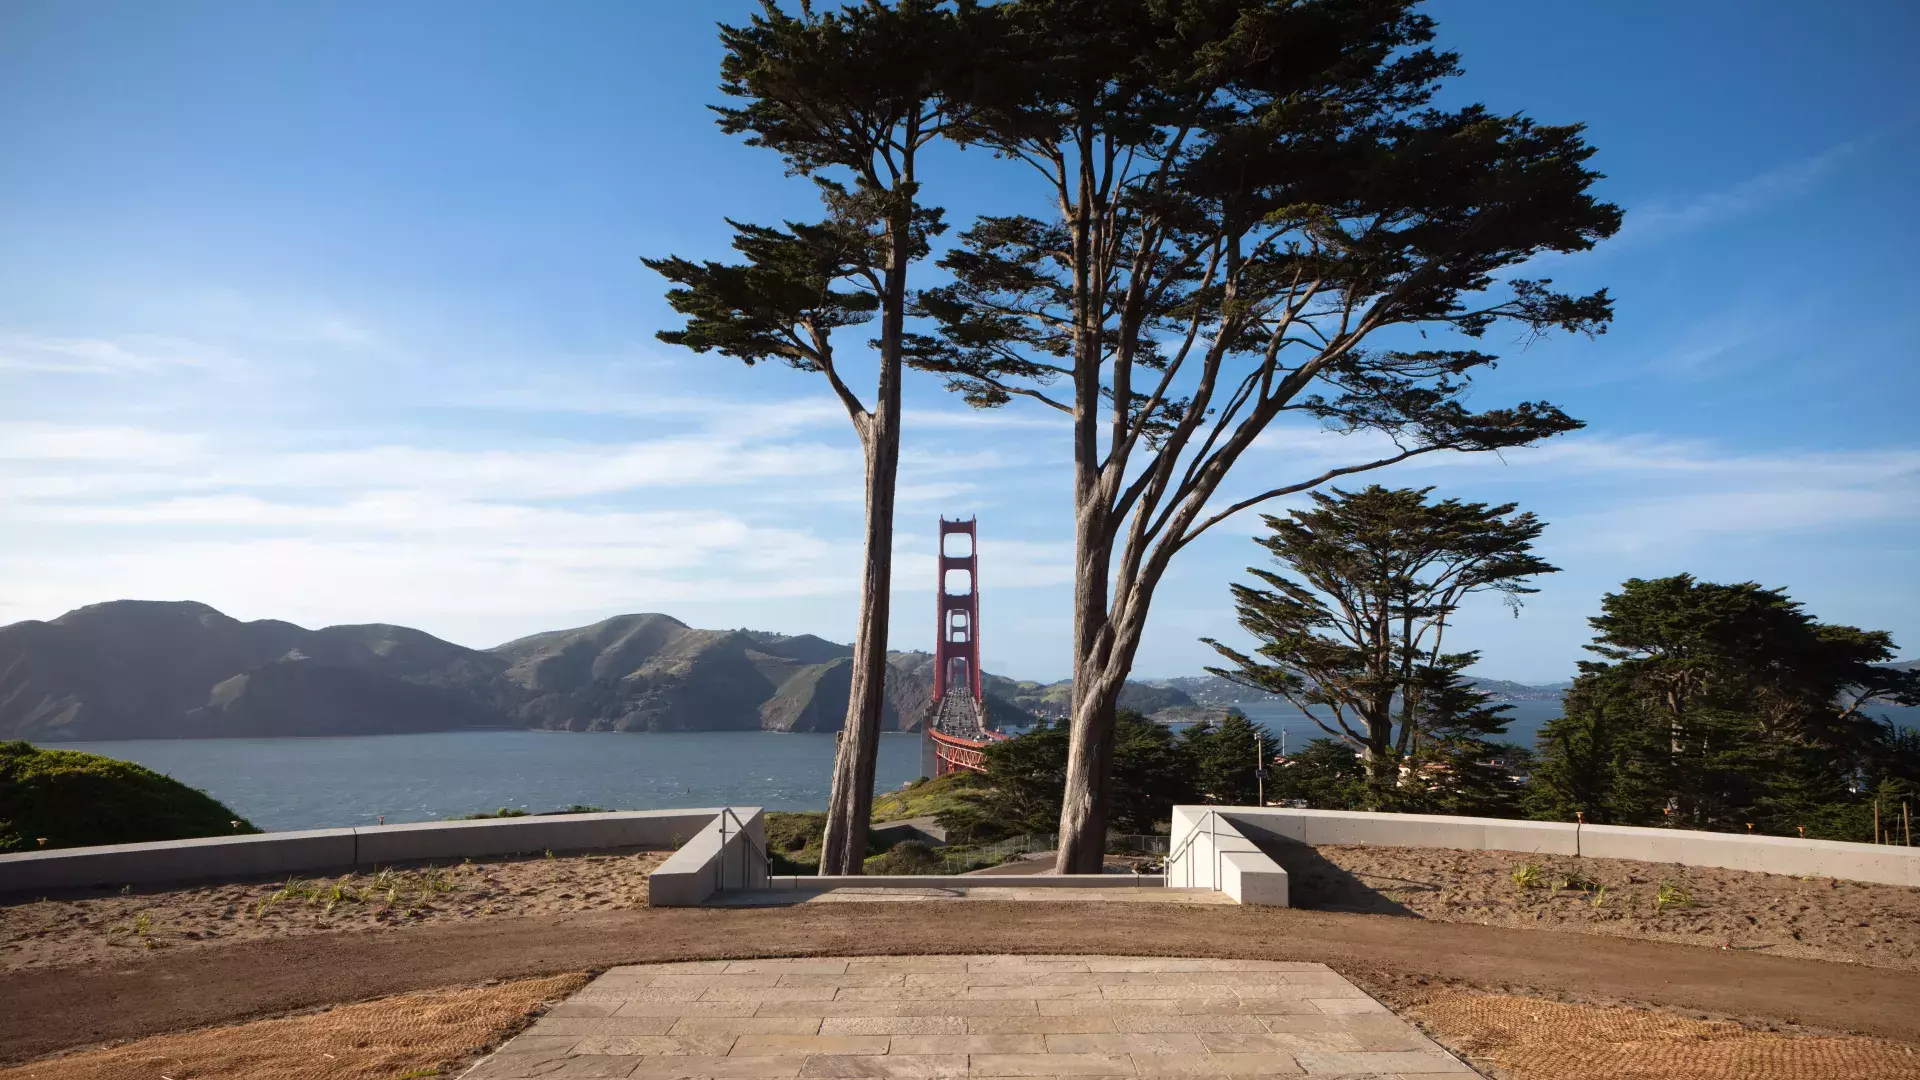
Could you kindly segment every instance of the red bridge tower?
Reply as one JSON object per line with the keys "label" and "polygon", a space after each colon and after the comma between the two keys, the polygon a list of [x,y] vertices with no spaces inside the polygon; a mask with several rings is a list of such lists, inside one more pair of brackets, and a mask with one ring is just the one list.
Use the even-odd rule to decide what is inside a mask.
{"label": "red bridge tower", "polygon": [[[982,702],[978,646],[977,519],[948,521],[942,517],[939,522],[939,590],[937,600],[939,619],[935,656],[937,673],[933,693],[936,704],[958,683],[975,702]],[[956,554],[949,548],[949,537],[964,537],[964,553]]]}
{"label": "red bridge tower", "polygon": [[[929,777],[959,770],[985,771],[984,747],[1003,736],[987,728],[979,655],[977,519],[947,521],[939,520],[937,624],[933,697],[923,722],[923,770]],[[949,537],[965,537],[964,541],[950,544]]]}

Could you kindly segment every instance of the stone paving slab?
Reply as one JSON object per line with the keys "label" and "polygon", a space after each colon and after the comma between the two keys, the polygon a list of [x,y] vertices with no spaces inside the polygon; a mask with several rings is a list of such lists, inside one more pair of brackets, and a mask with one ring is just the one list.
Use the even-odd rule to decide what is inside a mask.
{"label": "stone paving slab", "polygon": [[1479,1075],[1329,968],[1313,963],[1087,956],[950,956],[728,961],[628,966],[611,969],[465,1074],[471,1080],[533,1080],[537,1078],[636,1078],[640,1080],[957,1080],[970,1077],[1201,1080],[1205,1078],[1316,1077],[1382,1080],[1469,1080]]}

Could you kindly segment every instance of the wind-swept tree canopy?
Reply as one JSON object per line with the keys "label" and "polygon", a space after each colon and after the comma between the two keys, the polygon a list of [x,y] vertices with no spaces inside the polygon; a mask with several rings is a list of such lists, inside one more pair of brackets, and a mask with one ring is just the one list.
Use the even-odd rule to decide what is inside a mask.
{"label": "wind-swept tree canopy", "polygon": [[[661,333],[662,340],[753,362],[774,358],[825,376],[858,432],[866,458],[865,551],[849,700],[823,837],[822,872],[858,874],[863,862],[884,696],[894,502],[898,463],[908,267],[927,254],[927,239],[941,229],[939,211],[920,205],[916,162],[925,146],[951,128],[960,98],[950,90],[972,62],[960,10],[925,0],[880,0],[821,11],[802,0],[797,16],[770,0],[743,26],[722,25],[721,90],[738,103],[715,107],[722,130],[780,154],[790,173],[814,178],[829,210],[824,221],[768,227],[730,221],[743,264],[667,258],[646,263],[674,284],[668,300],[689,320],[684,329]],[[874,318],[878,319],[878,375],[874,403],[867,406],[844,379],[834,354],[833,331]]]}
{"label": "wind-swept tree canopy", "polygon": [[[1072,417],[1076,476],[1076,753],[1063,820],[1062,866],[1087,870],[1095,859],[1113,710],[1157,583],[1174,555],[1210,527],[1249,506],[1341,476],[1440,450],[1483,451],[1528,444],[1579,425],[1546,401],[1470,407],[1466,393],[1474,374],[1497,360],[1474,343],[1502,324],[1527,337],[1555,330],[1597,334],[1612,316],[1608,294],[1570,295],[1521,267],[1539,254],[1584,251],[1619,228],[1620,210],[1593,197],[1592,151],[1578,125],[1553,125],[1479,106],[1437,108],[1434,93],[1459,68],[1455,55],[1431,47],[1435,24],[1408,0],[1022,0],[989,9],[999,20],[957,137],[1028,168],[1050,213],[983,216],[941,262],[955,280],[919,297],[936,330],[909,340],[909,359],[982,408],[1027,399]],[[1227,496],[1221,485],[1261,432],[1287,414],[1339,432],[1368,432],[1376,448],[1344,464],[1262,479],[1260,490]]]}
{"label": "wind-swept tree canopy", "polygon": [[1881,793],[1888,803],[1920,793],[1920,744],[1862,711],[1875,703],[1920,705],[1920,673],[1886,666],[1895,655],[1890,634],[1818,622],[1784,591],[1753,583],[1717,584],[1683,574],[1659,579],[1632,579],[1603,599],[1590,650],[1605,659],[1583,663],[1560,718],[1545,726],[1529,802],[1536,816],[1624,824],[1674,824],[1689,828],[1740,829],[1752,824],[1774,833],[1872,841],[1870,799]]}
{"label": "wind-swept tree canopy", "polygon": [[[1427,500],[1431,489],[1388,489],[1375,485],[1357,492],[1313,493],[1314,508],[1264,519],[1271,533],[1255,541],[1272,553],[1278,569],[1249,568],[1266,587],[1232,585],[1240,625],[1261,643],[1253,657],[1211,639],[1207,641],[1234,666],[1208,670],[1238,684],[1280,695],[1324,731],[1364,754],[1376,806],[1392,806],[1402,785],[1401,768],[1425,750],[1445,749],[1467,760],[1485,760],[1494,751],[1484,740],[1505,730],[1507,706],[1491,704],[1464,683],[1462,672],[1478,658],[1474,651],[1446,652],[1447,623],[1469,595],[1492,592],[1516,608],[1535,577],[1558,570],[1531,551],[1545,527],[1532,513],[1516,513],[1516,506]],[[1439,762],[1457,774],[1467,762]]]}

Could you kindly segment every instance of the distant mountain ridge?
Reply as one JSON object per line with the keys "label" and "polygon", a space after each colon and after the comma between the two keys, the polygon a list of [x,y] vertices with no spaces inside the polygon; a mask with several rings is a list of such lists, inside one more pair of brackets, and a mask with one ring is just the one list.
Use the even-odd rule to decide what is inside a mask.
{"label": "distant mountain ridge", "polygon": [[[1196,704],[1215,708],[1267,701],[1280,700],[1277,696],[1252,690],[1216,675],[1206,675],[1144,680],[1142,684],[1184,692]],[[1560,700],[1571,682],[1537,685],[1504,680],[1468,677],[1466,681],[1493,699],[1503,701],[1546,700]]]}
{"label": "distant mountain ridge", "polygon": [[[415,629],[387,624],[339,625],[312,630],[279,620],[240,621],[198,602],[117,601],[78,608],[50,621],[33,620],[0,627],[0,738],[55,740],[378,734],[483,728],[523,728],[576,731],[839,730],[850,685],[851,648],[816,636],[749,630],[705,630],[659,613],[622,615],[583,627],[539,633],[484,650],[466,648]],[[1213,675],[1127,683],[1120,706],[1169,719],[1191,719],[1264,697]],[[1068,714],[1072,681],[1041,683],[982,673],[990,721],[1015,728]],[[890,730],[916,730],[931,698],[935,672],[928,652],[891,652],[884,726]],[[1474,679],[1496,699],[1554,700],[1564,688]]]}
{"label": "distant mountain ridge", "polygon": [[[116,601],[77,609],[55,619],[0,626],[0,738],[57,740],[377,734],[482,728],[641,731],[743,730],[830,731],[842,726],[850,682],[851,648],[810,635],[693,628],[663,613],[623,615],[584,627],[535,634],[484,651],[466,648],[407,627],[377,624],[309,629],[278,620],[240,621],[198,602]],[[932,658],[926,653],[891,653],[884,726],[894,730],[916,730],[932,694]],[[1025,727],[1037,718],[1000,690],[1018,684],[988,675],[988,714],[995,724]]]}

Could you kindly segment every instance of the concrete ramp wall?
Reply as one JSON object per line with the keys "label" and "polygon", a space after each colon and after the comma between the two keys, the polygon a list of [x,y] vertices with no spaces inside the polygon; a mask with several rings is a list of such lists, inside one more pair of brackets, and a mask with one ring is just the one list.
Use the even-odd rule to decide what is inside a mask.
{"label": "concrete ramp wall", "polygon": [[[720,808],[559,815],[404,824],[49,850],[0,855],[0,892],[294,874],[409,861],[493,856],[528,852],[640,848],[669,850],[683,846],[716,820]],[[758,821],[759,810],[737,812]]]}
{"label": "concrete ramp wall", "polygon": [[1175,806],[1167,875],[1168,885],[1217,888],[1247,903],[1271,903],[1244,898],[1234,891],[1285,898],[1285,871],[1259,851],[1256,840],[1271,837],[1313,845],[1367,845],[1446,848],[1624,859],[1920,887],[1920,848],[1680,830],[1447,816],[1311,810],[1271,807]]}
{"label": "concrete ramp wall", "polygon": [[714,812],[706,825],[649,875],[649,907],[697,906],[722,889],[764,889],[770,884],[763,816],[761,808],[724,808]]}

